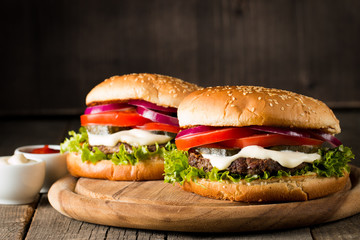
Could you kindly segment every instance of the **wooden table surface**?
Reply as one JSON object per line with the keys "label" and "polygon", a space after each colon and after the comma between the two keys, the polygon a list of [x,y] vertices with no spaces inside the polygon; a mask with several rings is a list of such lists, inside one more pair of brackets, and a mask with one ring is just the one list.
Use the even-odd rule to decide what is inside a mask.
{"label": "wooden table surface", "polygon": [[[82,222],[65,217],[52,208],[48,201],[47,194],[41,194],[32,204],[24,205],[0,205],[0,239],[190,239],[194,238],[201,239],[213,238],[230,239],[349,239],[360,239],[360,214],[334,222],[304,228],[276,231],[241,233],[194,233],[168,232],[121,228],[104,226]],[[77,130],[79,126],[79,118],[71,116],[66,117],[54,116],[50,117],[2,117],[0,124],[1,139],[0,144],[0,156],[12,155],[15,148],[21,146],[35,144],[59,144],[67,135],[68,130]],[[352,147],[356,156],[360,156],[360,142],[357,137],[360,133],[360,110],[339,110],[334,111],[341,123],[342,133],[338,135],[345,145]],[[360,167],[360,159],[354,159],[353,164]]]}

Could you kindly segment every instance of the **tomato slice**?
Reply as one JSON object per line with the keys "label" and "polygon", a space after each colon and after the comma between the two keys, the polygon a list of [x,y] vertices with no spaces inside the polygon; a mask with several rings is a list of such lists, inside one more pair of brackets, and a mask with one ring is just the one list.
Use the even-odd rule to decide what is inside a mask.
{"label": "tomato slice", "polygon": [[226,148],[243,148],[247,146],[254,145],[265,147],[283,145],[319,145],[324,142],[321,140],[311,138],[299,137],[277,134],[260,134],[242,138],[227,140],[228,141],[219,142],[218,144]]}
{"label": "tomato slice", "polygon": [[187,150],[193,147],[205,145],[218,142],[234,139],[246,137],[253,135],[255,131],[248,128],[225,128],[211,131],[201,132],[194,134],[186,135],[175,139],[175,143],[178,149],[183,150]]}
{"label": "tomato slice", "polygon": [[143,125],[146,123],[148,123],[152,121],[141,116],[134,110],[130,110],[128,111],[116,111],[102,112],[100,113],[83,115],[80,117],[82,126],[92,125],[94,124],[99,125],[122,126],[126,127],[127,126],[132,126]]}
{"label": "tomato slice", "polygon": [[145,130],[154,131],[162,131],[174,133],[178,133],[180,130],[180,128],[176,126],[174,126],[167,124],[161,123],[149,122],[151,123],[147,123],[141,126],[137,126],[136,128]]}

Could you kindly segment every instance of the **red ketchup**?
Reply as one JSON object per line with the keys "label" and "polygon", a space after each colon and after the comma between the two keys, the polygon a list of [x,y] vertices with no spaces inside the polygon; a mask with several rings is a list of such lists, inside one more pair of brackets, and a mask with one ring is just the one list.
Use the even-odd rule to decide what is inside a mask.
{"label": "red ketchup", "polygon": [[44,145],[44,147],[40,148],[33,149],[30,153],[39,154],[45,154],[58,153],[61,151],[59,150],[49,148],[49,146],[48,145]]}

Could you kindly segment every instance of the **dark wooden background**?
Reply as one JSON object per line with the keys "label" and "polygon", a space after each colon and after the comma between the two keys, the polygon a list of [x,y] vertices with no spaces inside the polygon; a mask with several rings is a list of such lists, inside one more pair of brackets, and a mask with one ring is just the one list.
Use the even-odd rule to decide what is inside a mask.
{"label": "dark wooden background", "polygon": [[324,101],[334,108],[360,108],[360,0],[339,1],[319,0],[202,0],[171,1],[165,0],[128,0],[124,1],[64,0],[49,1],[41,0],[2,0],[0,11],[1,47],[1,63],[0,116],[18,115],[76,115],[82,113],[86,95],[91,88],[109,76],[137,72],[148,72],[172,75],[203,86],[247,84],[287,89],[315,97]]}

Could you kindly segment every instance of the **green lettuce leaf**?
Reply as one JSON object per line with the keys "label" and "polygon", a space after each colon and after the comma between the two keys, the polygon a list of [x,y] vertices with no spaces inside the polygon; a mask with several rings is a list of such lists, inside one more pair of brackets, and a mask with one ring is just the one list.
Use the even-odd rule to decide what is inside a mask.
{"label": "green lettuce leaf", "polygon": [[[214,181],[224,181],[239,182],[241,179],[249,182],[259,179],[269,179],[275,177],[291,176],[290,173],[282,170],[277,172],[275,175],[271,175],[267,172],[265,172],[261,175],[248,175],[232,174],[228,171],[220,171],[216,168],[213,168],[211,172],[206,172],[202,169],[198,169],[189,165],[188,162],[188,152],[175,149],[164,154],[165,166],[165,171],[164,182],[173,183],[177,182],[181,184],[190,180],[196,181],[197,178],[205,178]],[[350,168],[348,164],[354,157],[354,155],[349,147],[341,146],[332,149],[326,148],[319,149],[319,152],[321,159],[315,161],[311,164],[293,174],[294,175],[304,175],[314,173],[318,174],[320,176],[329,177],[334,176],[338,177],[343,176],[344,172],[345,171],[349,172]]]}
{"label": "green lettuce leaf", "polygon": [[77,152],[81,151],[83,143],[85,143],[88,139],[88,135],[85,128],[83,127],[82,126],[79,130],[79,134],[74,131],[69,131],[70,138],[66,138],[64,142],[60,144],[60,149],[61,153],[65,153],[66,151],[73,152]]}
{"label": "green lettuce leaf", "polygon": [[124,145],[120,145],[120,149],[118,153],[113,153],[111,156],[110,160],[117,165],[124,165],[129,164],[134,165],[138,163],[139,161],[143,161],[152,157],[157,156],[163,157],[165,152],[170,151],[171,151],[175,148],[175,144],[168,142],[164,147],[160,147],[158,146],[160,145],[156,144],[156,149],[154,152],[150,152],[147,147],[148,146],[142,146],[136,147],[132,146],[132,153],[128,153],[126,150]]}
{"label": "green lettuce leaf", "polygon": [[60,144],[61,153],[70,152],[76,152],[80,154],[83,162],[88,161],[95,163],[101,160],[111,160],[114,164],[118,165],[129,164],[134,165],[140,161],[143,161],[157,155],[163,157],[165,152],[172,151],[176,148],[174,143],[168,142],[164,147],[160,147],[157,143],[155,152],[150,152],[146,146],[132,147],[132,153],[127,152],[124,145],[120,145],[118,153],[106,154],[101,151],[95,147],[93,152],[90,150],[88,142],[88,135],[86,130],[83,126],[79,129],[79,133],[72,131],[69,132],[70,138],[66,138],[63,143]]}

